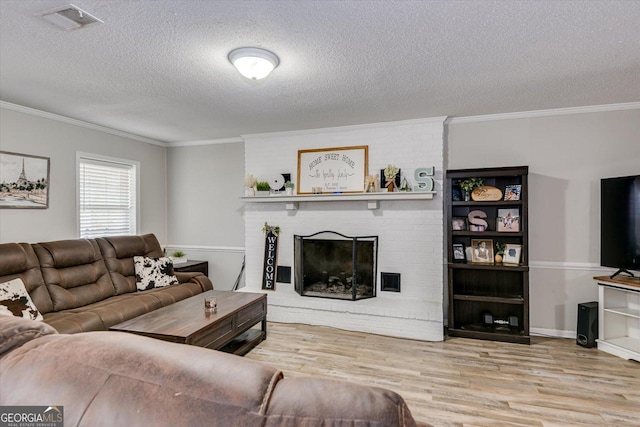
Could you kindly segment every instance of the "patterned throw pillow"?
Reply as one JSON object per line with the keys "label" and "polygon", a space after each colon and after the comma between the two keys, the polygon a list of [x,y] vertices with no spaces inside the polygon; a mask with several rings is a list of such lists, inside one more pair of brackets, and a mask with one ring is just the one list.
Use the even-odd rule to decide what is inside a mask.
{"label": "patterned throw pillow", "polygon": [[0,284],[0,315],[14,316],[26,318],[26,319],[42,321],[43,317],[39,312],[29,295],[22,280],[18,278],[7,282]]}
{"label": "patterned throw pillow", "polygon": [[137,290],[141,291],[168,286],[174,284],[179,284],[178,280],[173,273],[173,263],[169,258],[165,257],[157,258],[138,256],[134,256],[134,265],[135,269]]}

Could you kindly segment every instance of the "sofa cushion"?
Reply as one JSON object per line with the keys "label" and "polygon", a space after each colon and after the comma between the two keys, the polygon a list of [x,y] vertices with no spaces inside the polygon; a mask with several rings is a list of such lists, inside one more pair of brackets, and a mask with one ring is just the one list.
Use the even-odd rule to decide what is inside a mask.
{"label": "sofa cushion", "polygon": [[[158,299],[163,307],[193,296],[203,293],[201,285],[195,282],[186,282],[178,285],[169,286],[160,288],[153,289],[148,291],[144,291],[144,293],[148,293]],[[140,291],[135,295],[141,295]]]}
{"label": "sofa cushion", "polygon": [[3,316],[0,319],[0,357],[13,349],[21,346],[27,342],[42,336],[57,333],[55,329],[45,323],[37,321],[27,321],[22,318]]}
{"label": "sofa cushion", "polygon": [[180,283],[173,273],[173,264],[170,258],[164,257],[157,258],[140,256],[134,256],[134,266],[136,277],[136,282],[137,290],[140,291],[163,287]]}
{"label": "sofa cushion", "polygon": [[97,315],[106,329],[112,326],[162,307],[161,301],[153,295],[148,292],[139,292],[114,296],[105,300],[74,309],[68,311],[75,313],[91,313]]}
{"label": "sofa cushion", "polygon": [[96,240],[103,255],[104,259],[106,265],[117,293],[121,294],[133,292],[137,291],[135,270],[133,256],[162,257],[163,253],[162,249],[155,235],[151,234],[138,236],[117,236],[97,238]]}
{"label": "sofa cushion", "polygon": [[18,243],[5,243],[0,246],[2,250],[2,263],[0,263],[0,276],[5,276],[22,272],[26,270],[28,266],[26,254],[22,248]]}
{"label": "sofa cushion", "polygon": [[68,240],[40,243],[32,245],[39,260],[43,277],[53,303],[53,310],[57,311],[79,307],[99,301],[115,295],[115,289],[108,273],[98,246],[95,240],[83,239]]}
{"label": "sofa cushion", "polygon": [[104,324],[101,318],[96,313],[90,312],[74,312],[67,310],[64,311],[48,313],[44,315],[44,322],[49,325],[62,334],[71,334],[90,331],[104,331],[108,329]]}
{"label": "sofa cushion", "polygon": [[142,255],[147,256],[154,256],[159,257],[163,255],[161,247],[154,234],[147,234],[146,235],[132,236],[119,236],[105,237],[102,239],[109,241],[113,248],[117,258],[125,258]]}
{"label": "sofa cushion", "polygon": [[0,245],[0,283],[5,282],[17,278],[21,279],[35,305],[42,314],[53,311],[53,304],[43,279],[40,268],[39,261],[31,245],[27,243],[6,243]]}
{"label": "sofa cushion", "polygon": [[93,246],[93,241],[86,239],[74,239],[72,240],[66,240],[51,242],[40,243],[40,245],[48,249],[51,258],[53,262],[52,263],[55,268],[59,269],[92,263],[102,257],[98,257]]}
{"label": "sofa cushion", "polygon": [[17,278],[0,284],[0,315],[22,317],[26,319],[42,321],[44,317],[39,312],[37,308],[28,294],[24,284],[20,278]]}

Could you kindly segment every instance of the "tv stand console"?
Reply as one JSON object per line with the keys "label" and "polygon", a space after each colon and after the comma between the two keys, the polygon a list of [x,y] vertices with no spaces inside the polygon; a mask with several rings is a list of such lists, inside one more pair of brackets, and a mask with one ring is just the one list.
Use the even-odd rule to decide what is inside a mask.
{"label": "tv stand console", "polygon": [[623,358],[640,362],[640,278],[620,276],[613,278],[606,276],[593,277],[599,287],[599,303],[598,307],[599,337],[597,344],[598,349]]}

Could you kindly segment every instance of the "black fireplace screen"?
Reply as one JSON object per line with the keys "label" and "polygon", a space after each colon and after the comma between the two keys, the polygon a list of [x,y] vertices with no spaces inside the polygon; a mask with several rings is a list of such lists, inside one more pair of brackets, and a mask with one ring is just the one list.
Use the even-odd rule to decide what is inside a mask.
{"label": "black fireplace screen", "polygon": [[307,236],[294,235],[295,283],[295,289],[302,296],[320,297],[350,300],[356,300],[376,297],[377,259],[377,236],[364,236],[352,237],[329,231],[324,231]]}

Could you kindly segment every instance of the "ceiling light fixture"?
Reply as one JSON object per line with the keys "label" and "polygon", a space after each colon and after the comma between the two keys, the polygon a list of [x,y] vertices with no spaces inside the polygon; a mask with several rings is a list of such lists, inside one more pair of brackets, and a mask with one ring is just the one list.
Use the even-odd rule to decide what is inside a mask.
{"label": "ceiling light fixture", "polygon": [[273,52],[258,48],[247,47],[236,49],[230,52],[228,56],[229,60],[242,75],[250,79],[257,80],[267,77],[279,64],[279,59]]}

